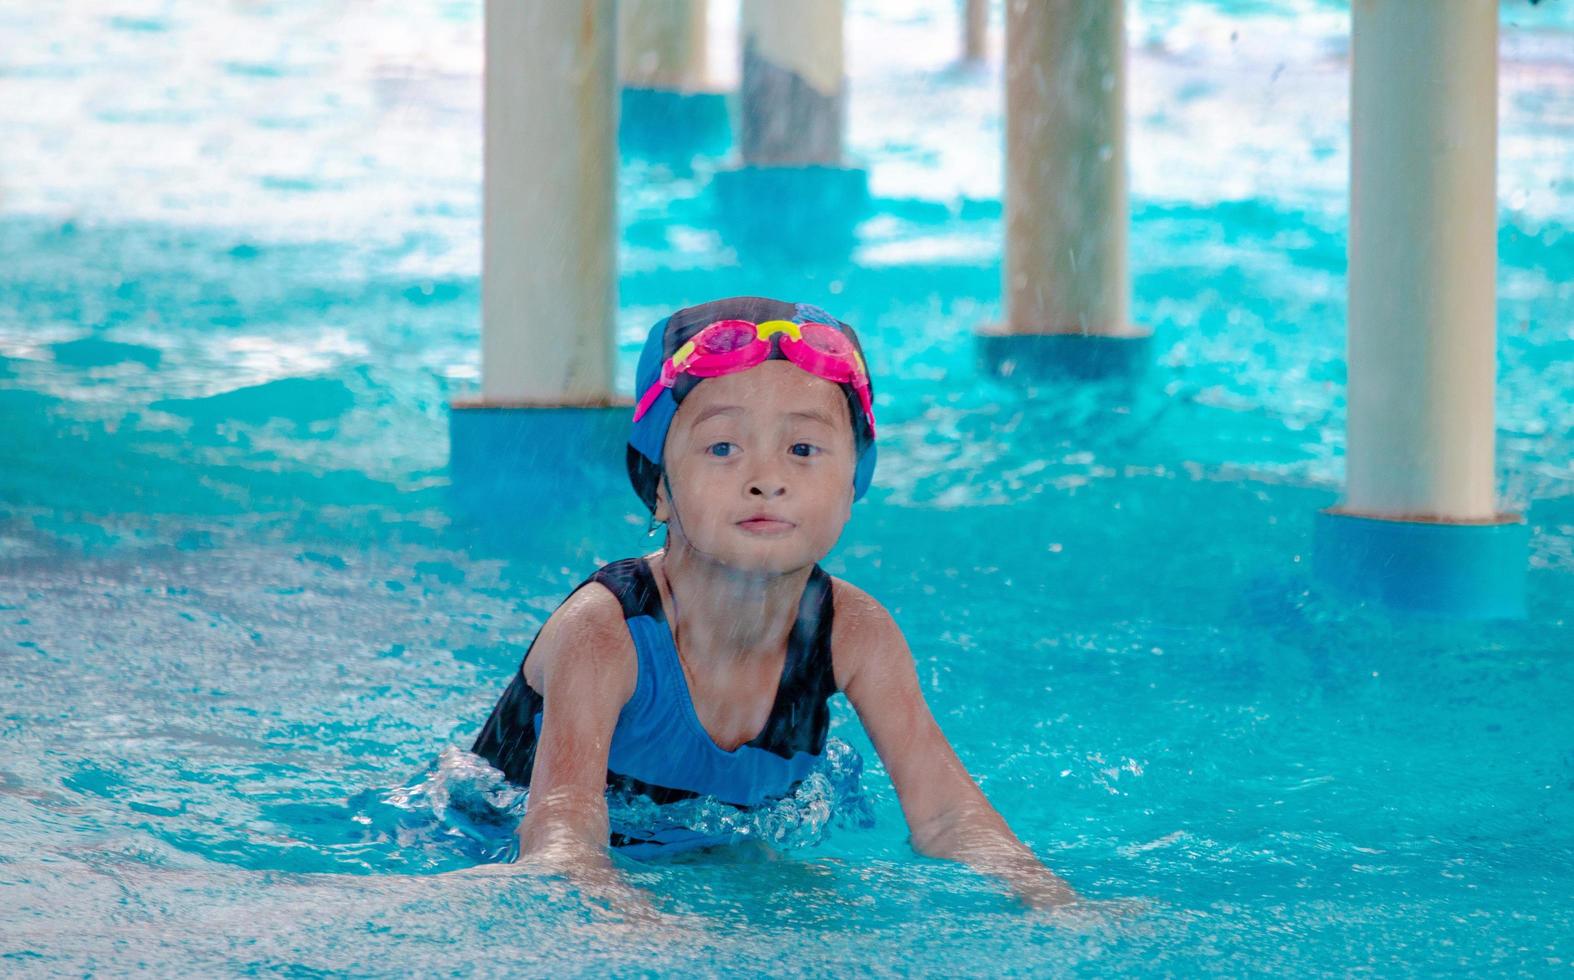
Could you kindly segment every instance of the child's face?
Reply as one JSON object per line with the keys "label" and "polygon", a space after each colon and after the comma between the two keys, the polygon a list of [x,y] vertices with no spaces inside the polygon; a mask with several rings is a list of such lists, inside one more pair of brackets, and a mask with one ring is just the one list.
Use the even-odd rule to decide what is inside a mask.
{"label": "child's face", "polygon": [[[850,413],[842,389],[787,362],[771,360],[739,373],[704,380],[686,396],[675,415],[664,448],[664,462],[677,504],[677,521],[673,521],[666,485],[658,485],[657,520],[668,520],[672,535],[682,535],[696,549],[730,566],[756,571],[789,572],[821,560],[834,545],[850,515],[856,457]],[[749,519],[761,514],[779,519],[778,523],[750,524]]]}

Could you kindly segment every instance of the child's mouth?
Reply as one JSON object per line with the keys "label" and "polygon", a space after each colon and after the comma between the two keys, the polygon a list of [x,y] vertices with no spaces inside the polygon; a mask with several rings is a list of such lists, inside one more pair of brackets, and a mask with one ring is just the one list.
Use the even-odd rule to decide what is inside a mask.
{"label": "child's mouth", "polygon": [[787,521],[771,518],[751,518],[737,523],[737,526],[751,533],[767,535],[780,535],[792,530],[796,525]]}

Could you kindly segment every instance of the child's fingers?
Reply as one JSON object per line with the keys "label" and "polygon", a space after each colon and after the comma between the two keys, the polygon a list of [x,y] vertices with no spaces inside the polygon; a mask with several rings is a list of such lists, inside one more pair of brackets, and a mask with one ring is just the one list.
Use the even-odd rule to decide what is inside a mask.
{"label": "child's fingers", "polygon": [[1081,899],[1069,904],[1037,910],[1042,921],[1059,929],[1086,930],[1117,928],[1124,933],[1136,928],[1142,931],[1144,921],[1150,919],[1159,909],[1159,904],[1153,900],[1141,898],[1120,898],[1116,899]]}

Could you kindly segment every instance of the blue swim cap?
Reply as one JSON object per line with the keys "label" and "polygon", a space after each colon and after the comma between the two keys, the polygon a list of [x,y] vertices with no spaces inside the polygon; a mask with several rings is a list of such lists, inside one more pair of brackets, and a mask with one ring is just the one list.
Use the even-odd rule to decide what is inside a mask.
{"label": "blue swim cap", "polygon": [[[814,305],[789,303],[760,297],[731,297],[679,310],[654,324],[643,347],[636,372],[634,397],[637,401],[660,378],[661,364],[701,329],[717,320],[736,319],[758,323],[773,320],[789,320],[796,323],[819,322],[836,327],[848,337],[862,357],[862,347],[853,329]],[[626,453],[627,467],[632,486],[650,511],[655,511],[657,485],[662,472],[664,442],[680,402],[703,379],[681,374],[673,388],[664,390],[643,416],[631,426]],[[857,461],[854,478],[854,501],[862,498],[869,488],[878,455],[858,395],[850,384],[840,384],[847,399],[854,433]],[[780,351],[772,351],[772,358],[780,358]]]}

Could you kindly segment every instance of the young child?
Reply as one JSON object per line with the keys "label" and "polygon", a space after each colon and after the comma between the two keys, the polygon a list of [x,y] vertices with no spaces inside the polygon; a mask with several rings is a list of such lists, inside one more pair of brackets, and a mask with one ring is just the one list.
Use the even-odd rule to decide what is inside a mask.
{"label": "young child", "polygon": [[915,849],[927,855],[958,860],[1004,880],[1021,899],[1037,907],[1070,903],[1077,896],[1015,837],[966,772],[926,706],[904,636],[887,611],[867,593],[819,568],[870,482],[876,457],[872,394],[860,346],[851,328],[813,307],[739,296],[681,310],[655,324],[641,354],[627,464],[635,490],[668,533],[664,550],[604,566],[572,592],[544,624],[472,749],[531,792],[519,833],[521,857],[545,857],[583,872],[611,873],[608,846],[637,857],[707,844],[694,831],[667,827],[636,839],[610,833],[606,796],[609,786],[643,794],[659,804],[703,794],[749,808],[788,794],[819,760],[826,744],[830,695],[842,691],[855,708],[895,785]]}

